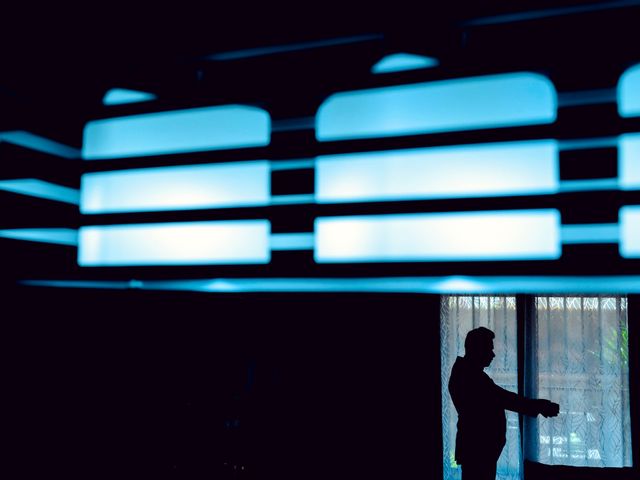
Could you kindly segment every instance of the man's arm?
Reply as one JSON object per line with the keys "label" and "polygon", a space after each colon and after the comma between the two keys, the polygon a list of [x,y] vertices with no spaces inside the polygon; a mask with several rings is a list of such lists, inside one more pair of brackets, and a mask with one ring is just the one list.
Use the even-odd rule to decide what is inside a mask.
{"label": "man's arm", "polygon": [[531,416],[536,416],[541,414],[545,417],[554,417],[558,415],[559,411],[559,404],[550,401],[546,399],[533,399],[511,392],[496,385],[497,395],[505,409]]}

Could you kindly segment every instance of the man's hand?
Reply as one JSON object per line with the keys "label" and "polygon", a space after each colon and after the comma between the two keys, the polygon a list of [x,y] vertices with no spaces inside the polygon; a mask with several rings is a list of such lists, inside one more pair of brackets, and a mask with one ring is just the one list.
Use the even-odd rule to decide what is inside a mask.
{"label": "man's hand", "polygon": [[540,414],[547,418],[550,417],[556,417],[559,413],[559,404],[550,401],[545,399],[539,399],[540,409]]}

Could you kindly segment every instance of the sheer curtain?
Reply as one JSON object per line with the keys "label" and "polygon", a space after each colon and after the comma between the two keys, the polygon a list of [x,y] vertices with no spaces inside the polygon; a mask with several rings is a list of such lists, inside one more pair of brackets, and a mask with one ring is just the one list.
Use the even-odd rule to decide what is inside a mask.
{"label": "sheer curtain", "polygon": [[[484,326],[492,330],[496,336],[494,343],[496,356],[490,367],[485,370],[497,384],[511,391],[517,392],[517,326],[515,297],[495,296],[443,296],[441,303],[441,343],[443,418],[443,468],[445,480],[460,480],[461,469],[455,462],[455,442],[457,415],[447,388],[450,373],[457,356],[464,356],[464,341],[468,331],[479,326]],[[520,480],[520,456],[518,416],[512,412],[507,412],[507,442],[498,463],[497,478],[501,480]]]}
{"label": "sheer curtain", "polygon": [[627,305],[626,298],[617,296],[579,297],[541,296],[535,298],[535,317],[529,330],[532,356],[527,361],[528,370],[525,378],[531,395],[550,399],[560,404],[560,415],[554,419],[541,417],[526,420],[526,455],[529,459],[547,464],[605,467],[631,466]]}

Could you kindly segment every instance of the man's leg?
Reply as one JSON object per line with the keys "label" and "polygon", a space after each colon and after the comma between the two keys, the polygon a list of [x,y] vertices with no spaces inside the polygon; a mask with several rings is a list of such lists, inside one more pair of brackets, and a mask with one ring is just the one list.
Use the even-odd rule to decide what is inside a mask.
{"label": "man's leg", "polygon": [[485,459],[470,459],[461,465],[462,471],[462,480],[495,480],[496,476],[496,461],[487,460]]}

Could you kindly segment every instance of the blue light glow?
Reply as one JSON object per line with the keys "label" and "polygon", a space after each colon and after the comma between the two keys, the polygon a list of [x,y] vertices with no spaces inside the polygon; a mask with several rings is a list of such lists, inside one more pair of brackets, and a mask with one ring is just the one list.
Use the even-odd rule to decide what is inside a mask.
{"label": "blue light glow", "polygon": [[315,129],[315,116],[311,116],[283,118],[275,120],[272,124],[272,132],[288,132]]}
{"label": "blue light glow", "polygon": [[399,293],[422,294],[559,294],[579,294],[640,293],[640,276],[623,276],[474,276],[366,278],[228,278],[185,280],[178,279],[170,280],[145,281],[37,280],[20,281],[22,285],[61,288],[90,288],[162,290],[175,291],[191,291],[207,293],[274,293],[278,292],[293,293],[382,293],[395,294]]}
{"label": "blue light glow", "polygon": [[81,212],[87,214],[194,209],[239,207],[268,205],[270,201],[270,170],[268,161],[252,161],[215,164],[135,169],[94,173],[89,173],[82,176],[81,191]]}
{"label": "blue light glow", "polygon": [[640,64],[631,67],[624,72],[620,78],[618,85],[618,109],[621,116],[625,117],[640,116]]}
{"label": "blue light glow", "polygon": [[620,136],[618,146],[618,174],[620,187],[627,190],[640,188],[640,134],[627,134]]}
{"label": "blue light glow", "polygon": [[78,231],[73,229],[63,228],[22,228],[18,229],[8,229],[0,230],[0,237],[17,240],[73,246],[77,246],[78,242]]}
{"label": "blue light glow", "polygon": [[270,241],[271,250],[275,251],[310,250],[314,250],[314,237],[313,233],[283,233],[281,234],[272,234]]}
{"label": "blue light glow", "polygon": [[233,264],[264,264],[270,261],[269,237],[270,223],[266,220],[236,220],[230,221],[193,222],[127,225],[95,226],[80,227],[78,262],[80,266],[123,266],[168,265]]}
{"label": "blue light glow", "polygon": [[270,46],[254,48],[218,53],[206,56],[205,59],[217,61],[225,61],[242,59],[277,54],[321,48],[356,43],[378,40],[382,40],[384,36],[380,34],[367,34],[354,36],[315,40],[306,42]]}
{"label": "blue light glow", "polygon": [[560,229],[560,214],[556,209],[534,210],[477,212],[330,217],[318,218],[315,223],[316,239],[315,259],[318,263],[452,261],[525,260],[558,259],[561,254]]}
{"label": "blue light glow", "polygon": [[562,192],[594,191],[603,190],[619,190],[619,185],[618,178],[602,178],[598,179],[589,179],[567,180],[563,180],[560,182],[559,191]]}
{"label": "blue light glow", "polygon": [[259,108],[239,105],[227,105],[139,115],[98,120],[88,122],[85,127],[82,155],[84,159],[92,160],[202,151],[230,148],[252,147],[268,145],[270,141],[270,118],[267,112]]}
{"label": "blue light glow", "polygon": [[556,193],[559,185],[558,146],[555,140],[532,141],[372,152],[322,156],[317,159],[316,176],[316,200],[321,203],[365,201],[376,201],[505,195]]}
{"label": "blue light glow", "polygon": [[315,159],[300,159],[296,160],[277,160],[271,162],[271,170],[274,171],[292,170],[303,169],[310,169],[315,167]]}
{"label": "blue light glow", "polygon": [[573,225],[562,225],[561,230],[561,238],[563,244],[588,244],[617,243],[619,240],[619,229],[618,224],[577,224]]}
{"label": "blue light glow", "polygon": [[0,141],[5,141],[9,143],[33,150],[60,157],[70,159],[78,159],[82,156],[80,150],[32,133],[25,131],[7,131],[5,132],[0,132]]}
{"label": "blue light glow", "polygon": [[290,195],[275,195],[271,197],[271,205],[283,205],[306,204],[311,204],[315,203],[315,196],[312,194],[294,194]]}
{"label": "blue light glow", "polygon": [[144,102],[156,100],[157,96],[151,93],[141,91],[118,88],[112,88],[106,92],[103,98],[103,105],[108,106]]}
{"label": "blue light glow", "polygon": [[615,1],[591,3],[586,1],[585,4],[573,5],[562,7],[557,7],[545,8],[538,10],[529,10],[512,13],[508,13],[484,17],[475,18],[461,22],[462,27],[467,27],[493,25],[521,22],[570,15],[577,15],[583,13],[627,7],[636,4],[633,0],[615,0]]}
{"label": "blue light glow", "polygon": [[421,55],[406,53],[397,53],[395,54],[387,55],[377,62],[372,68],[372,73],[377,74],[411,70],[434,67],[438,65],[439,63],[437,59],[430,57]]}
{"label": "blue light glow", "polygon": [[619,251],[621,256],[625,258],[640,258],[640,206],[625,206],[620,209],[619,214],[620,236]]}
{"label": "blue light glow", "polygon": [[575,138],[558,140],[560,150],[577,150],[597,148],[615,148],[618,144],[618,136],[613,136],[610,137]]}
{"label": "blue light glow", "polygon": [[557,101],[555,89],[547,78],[534,73],[513,73],[497,75],[377,88],[373,89],[338,93],[331,96],[320,106],[317,116],[316,135],[318,140],[323,141],[366,138],[473,129],[551,123],[556,119]]}
{"label": "blue light glow", "polygon": [[568,92],[562,92],[558,94],[558,106],[561,108],[588,105],[606,104],[616,102],[616,88],[604,88],[606,89],[583,90]]}
{"label": "blue light glow", "polygon": [[36,179],[14,179],[10,180],[0,180],[0,190],[40,198],[78,205],[80,197],[80,192],[76,189],[71,188]]}

